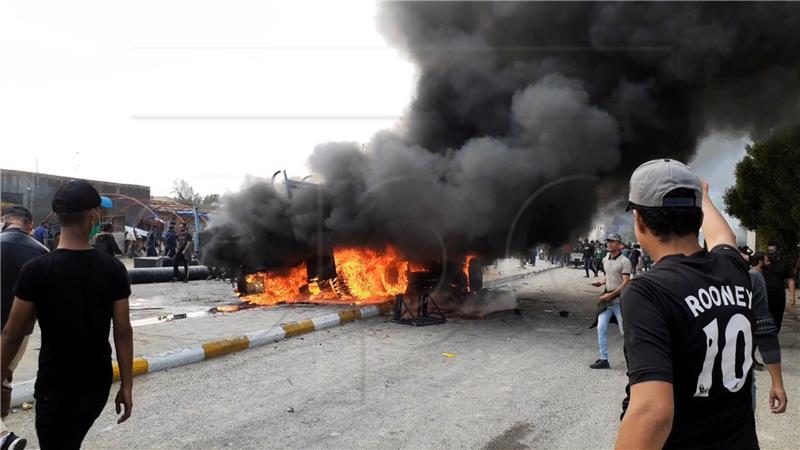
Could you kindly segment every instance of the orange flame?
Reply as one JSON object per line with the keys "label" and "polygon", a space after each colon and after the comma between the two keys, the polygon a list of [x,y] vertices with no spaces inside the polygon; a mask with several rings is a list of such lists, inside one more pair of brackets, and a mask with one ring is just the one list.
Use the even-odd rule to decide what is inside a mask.
{"label": "orange flame", "polygon": [[469,254],[465,259],[463,265],[463,272],[465,277],[466,283],[466,291],[469,292],[471,291],[470,282],[470,277],[469,270],[470,262],[474,259],[479,255],[473,254]]}
{"label": "orange flame", "polygon": [[334,258],[337,272],[336,277],[330,280],[308,280],[306,266],[302,264],[287,271],[273,272],[260,272],[246,276],[246,282],[252,287],[247,290],[263,292],[242,297],[244,301],[264,305],[302,302],[328,304],[354,304],[381,303],[398,294],[404,294],[407,288],[409,264],[394,248],[388,247],[385,251],[379,252],[371,249],[357,248],[343,248],[334,250]]}
{"label": "orange flame", "polygon": [[357,249],[349,248],[334,250],[334,257],[337,268],[337,278],[344,279],[353,298],[363,301],[378,297],[384,299],[400,294],[405,293],[408,283],[408,272],[409,264],[393,248],[388,247],[382,255],[371,249]]}

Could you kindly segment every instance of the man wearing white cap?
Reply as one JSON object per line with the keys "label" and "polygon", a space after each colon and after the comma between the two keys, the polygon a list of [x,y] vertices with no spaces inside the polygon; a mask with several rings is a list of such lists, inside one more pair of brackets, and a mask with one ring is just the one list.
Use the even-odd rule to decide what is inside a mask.
{"label": "man wearing white cap", "polygon": [[[622,313],[625,324],[625,353],[628,366],[628,396],[623,403],[623,416],[616,444],[617,448],[758,448],[751,394],[754,317],[748,266],[737,250],[735,235],[708,196],[708,185],[684,164],[670,159],[660,159],[645,163],[635,170],[630,181],[629,208],[633,210],[635,233],[641,245],[657,263],[653,269],[631,280],[622,294]],[[786,396],[781,382],[774,382],[769,394],[772,413],[785,411]],[[709,251],[698,243],[698,231],[702,227]]]}

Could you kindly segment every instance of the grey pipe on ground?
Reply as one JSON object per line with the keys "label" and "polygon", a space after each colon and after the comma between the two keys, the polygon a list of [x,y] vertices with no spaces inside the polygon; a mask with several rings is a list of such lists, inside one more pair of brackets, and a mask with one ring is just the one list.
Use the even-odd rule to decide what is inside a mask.
{"label": "grey pipe on ground", "polygon": [[[141,284],[167,282],[171,281],[174,273],[172,267],[152,267],[148,268],[136,268],[128,269],[128,274],[132,284]],[[209,275],[209,269],[205,266],[189,266],[189,280],[205,280]],[[179,268],[179,279],[182,279],[183,273],[182,268]]]}

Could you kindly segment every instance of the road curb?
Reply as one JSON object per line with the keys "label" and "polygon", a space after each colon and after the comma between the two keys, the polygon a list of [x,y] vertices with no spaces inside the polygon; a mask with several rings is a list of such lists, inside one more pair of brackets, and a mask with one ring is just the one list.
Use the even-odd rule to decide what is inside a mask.
{"label": "road curb", "polygon": [[511,282],[520,280],[552,270],[561,268],[563,267],[558,265],[556,266],[549,267],[520,274],[513,275],[492,280],[486,281],[483,282],[484,287],[489,288],[498,287],[506,284]]}
{"label": "road curb", "polygon": [[[254,331],[244,335],[227,337],[194,345],[183,349],[136,357],[133,362],[133,373],[134,377],[163,370],[187,365],[276,342],[283,339],[345,324],[360,319],[375,317],[393,310],[393,303],[383,303],[314,318],[284,324],[270,329]],[[13,384],[11,406],[17,406],[34,400],[33,396],[35,379]],[[119,369],[115,360],[113,366],[114,381],[119,381]]]}

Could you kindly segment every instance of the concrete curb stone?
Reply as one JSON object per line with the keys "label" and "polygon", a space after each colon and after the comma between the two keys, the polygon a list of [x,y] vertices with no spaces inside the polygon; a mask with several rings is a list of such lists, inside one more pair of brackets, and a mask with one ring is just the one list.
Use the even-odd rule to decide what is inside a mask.
{"label": "concrete curb stone", "polygon": [[[347,310],[317,318],[288,323],[270,329],[254,331],[241,336],[232,336],[195,345],[182,349],[137,357],[133,361],[133,377],[186,365],[275,342],[287,338],[351,322],[360,319],[371,318],[393,310],[393,302],[377,305],[366,306],[358,309]],[[33,396],[35,379],[13,384],[11,404],[14,407],[34,400]],[[115,360],[113,366],[114,381],[119,381],[119,368]]]}

